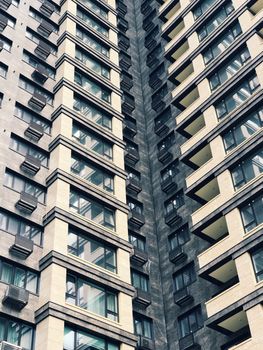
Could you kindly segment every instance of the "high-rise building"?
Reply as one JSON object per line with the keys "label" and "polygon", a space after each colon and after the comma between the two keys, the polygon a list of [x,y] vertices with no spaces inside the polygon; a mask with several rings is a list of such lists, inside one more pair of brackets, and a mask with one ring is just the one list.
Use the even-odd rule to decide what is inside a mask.
{"label": "high-rise building", "polygon": [[263,350],[263,123],[263,0],[44,0],[0,0],[0,172],[0,350]]}

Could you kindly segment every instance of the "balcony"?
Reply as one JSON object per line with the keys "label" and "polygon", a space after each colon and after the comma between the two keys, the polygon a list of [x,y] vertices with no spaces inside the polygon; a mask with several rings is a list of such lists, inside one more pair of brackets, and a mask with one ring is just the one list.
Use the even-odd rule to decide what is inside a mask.
{"label": "balcony", "polygon": [[130,147],[126,147],[125,151],[125,155],[124,155],[126,163],[131,166],[135,166],[136,164],[140,159],[138,150],[137,150],[134,148]]}
{"label": "balcony", "polygon": [[173,249],[169,252],[169,259],[172,263],[177,264],[178,264],[186,260],[187,259],[187,255],[184,251],[182,246],[179,246]]}
{"label": "balcony", "polygon": [[49,45],[44,42],[45,41],[40,40],[38,45],[36,47],[34,51],[36,55],[45,60],[46,60],[50,53],[51,53],[51,49]]}
{"label": "balcony", "polygon": [[35,94],[33,94],[28,102],[28,105],[34,109],[38,111],[41,111],[46,105],[46,97],[36,92],[33,93]]}
{"label": "balcony", "polygon": [[142,337],[144,336],[139,336],[137,347],[137,350],[153,350],[155,349],[153,340],[152,340],[148,338]]}
{"label": "balcony", "polygon": [[33,71],[32,76],[32,78],[39,82],[39,83],[44,84],[48,78],[48,75],[46,70],[45,67],[39,64],[35,67],[34,73]]}
{"label": "balcony", "polygon": [[169,226],[173,226],[171,227],[178,226],[182,221],[182,220],[181,216],[178,215],[177,210],[175,207],[174,209],[165,215],[165,223]]}
{"label": "balcony", "polygon": [[200,344],[199,344],[195,341],[194,336],[193,334],[190,334],[186,336],[185,337],[180,339],[179,342],[179,349],[182,350],[200,350],[201,348]]}
{"label": "balcony", "polygon": [[118,29],[119,29],[125,33],[128,29],[128,21],[127,21],[124,19],[120,17],[118,17],[117,21],[117,25]]}
{"label": "balcony", "polygon": [[132,64],[131,57],[127,54],[123,52],[120,52],[119,56],[119,60],[120,68],[126,71],[128,71]]}
{"label": "balcony", "polygon": [[138,211],[132,210],[131,210],[128,215],[128,223],[133,227],[135,227],[135,229],[140,229],[145,223],[145,218],[143,214],[136,212]]}
{"label": "balcony", "polygon": [[162,180],[161,183],[161,187],[162,191],[168,194],[171,192],[176,191],[178,187],[175,181],[175,177],[171,175],[169,175],[169,176]]}
{"label": "balcony", "polygon": [[24,160],[20,166],[21,170],[22,170],[30,175],[34,175],[40,170],[41,166],[41,161],[37,158],[36,158],[31,155],[27,154]]}
{"label": "balcony", "polygon": [[136,122],[134,122],[130,120],[124,119],[123,124],[123,128],[124,126],[123,130],[125,134],[131,137],[134,137],[137,133],[137,127]]}
{"label": "balcony", "polygon": [[49,37],[50,35],[53,31],[53,27],[50,23],[43,19],[42,20],[38,27],[37,28],[37,32],[42,35],[46,37]]}
{"label": "balcony", "polygon": [[13,285],[9,285],[7,288],[5,295],[3,299],[2,303],[7,305],[19,311],[27,305],[29,297],[29,292],[26,290],[22,288],[17,287]]}
{"label": "balcony", "polygon": [[135,301],[133,302],[141,305],[139,306],[144,306],[142,307],[147,308],[151,303],[151,296],[149,292],[146,292],[142,290],[138,289],[136,289],[136,290],[133,301]]}
{"label": "balcony", "polygon": [[31,121],[28,127],[25,131],[24,134],[29,138],[37,142],[38,141],[39,141],[44,134],[44,130],[42,126],[36,123]]}
{"label": "balcony", "polygon": [[194,299],[192,295],[190,293],[188,287],[186,287],[178,291],[174,292],[174,300],[175,304],[176,304],[181,307],[186,305],[192,303]]}
{"label": "balcony", "polygon": [[0,32],[1,32],[6,28],[8,21],[7,17],[1,14],[0,15]]}
{"label": "balcony", "polygon": [[42,13],[48,17],[50,17],[53,13],[55,10],[55,8],[53,4],[48,1],[44,1],[41,5],[39,9],[41,13]]}
{"label": "balcony", "polygon": [[25,192],[21,192],[20,194],[20,198],[16,204],[15,205],[17,209],[26,214],[31,214],[37,207],[38,202],[37,198]]}
{"label": "balcony", "polygon": [[27,238],[22,236],[16,235],[14,244],[9,248],[10,253],[20,258],[21,259],[26,259],[33,251],[33,241]]}
{"label": "balcony", "polygon": [[121,74],[121,82],[120,84],[121,88],[129,91],[133,86],[133,82],[132,77],[131,75],[123,74]]}
{"label": "balcony", "polygon": [[4,10],[7,10],[11,4],[12,2],[12,0],[0,0],[0,8]]}
{"label": "balcony", "polygon": [[136,264],[141,266],[145,264],[148,260],[148,253],[137,248],[138,247],[133,247],[133,249],[131,255],[131,260],[135,262]]}
{"label": "balcony", "polygon": [[124,113],[131,114],[135,108],[135,101],[134,97],[126,94],[123,94],[122,103],[122,112]]}
{"label": "balcony", "polygon": [[125,16],[127,12],[127,7],[123,2],[119,1],[118,0],[116,9],[120,15]]}
{"label": "balcony", "polygon": [[126,187],[127,191],[131,193],[132,194],[138,195],[138,193],[140,193],[142,189],[141,185],[139,180],[135,178],[130,177],[126,179]]}
{"label": "balcony", "polygon": [[156,97],[152,98],[152,105],[151,105],[154,110],[158,113],[162,111],[165,107],[166,105],[164,101],[163,101],[161,96],[154,96]]}
{"label": "balcony", "polygon": [[166,164],[170,162],[172,160],[173,156],[171,152],[165,147],[161,148],[158,152],[158,159],[161,163]]}
{"label": "balcony", "polygon": [[130,42],[129,38],[122,34],[119,34],[118,38],[118,42],[119,48],[125,51],[127,51],[128,50],[130,46]]}

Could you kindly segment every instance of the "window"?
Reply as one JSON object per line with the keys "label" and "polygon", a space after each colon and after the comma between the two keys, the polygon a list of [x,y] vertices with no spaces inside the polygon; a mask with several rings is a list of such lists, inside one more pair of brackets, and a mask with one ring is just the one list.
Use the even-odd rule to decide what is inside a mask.
{"label": "window", "polygon": [[241,28],[238,22],[222,36],[203,53],[204,62],[206,65],[216,58],[230,46],[238,36],[242,33]]}
{"label": "window", "polygon": [[117,300],[117,294],[108,290],[104,287],[100,287],[92,283],[71,275],[67,275],[66,298],[66,302],[77,306],[99,315],[110,319],[114,321],[118,321]]}
{"label": "window", "polygon": [[129,242],[135,247],[142,251],[145,251],[146,249],[145,239],[142,238],[137,235],[133,234],[134,233],[129,233]]}
{"label": "window", "polygon": [[180,270],[174,274],[173,278],[175,291],[178,291],[188,286],[193,283],[196,279],[196,275],[194,265],[194,263],[191,263]]}
{"label": "window", "polygon": [[179,332],[180,338],[182,338],[196,331],[203,326],[203,322],[201,308],[199,305],[198,307],[197,307],[186,314],[181,316],[178,318],[179,328]]}
{"label": "window", "polygon": [[262,148],[246,159],[245,159],[240,163],[233,169],[231,171],[232,178],[234,186],[236,190],[243,186],[248,182],[259,175],[263,172],[263,148]]}
{"label": "window", "polygon": [[45,16],[44,16],[34,9],[35,8],[30,7],[29,10],[29,16],[33,18],[37,21],[41,23],[43,20],[47,21],[49,25],[50,25],[54,33],[58,33],[58,27],[56,24],[52,22],[47,20]]}
{"label": "window", "polygon": [[226,116],[243,103],[259,89],[260,85],[258,79],[256,75],[253,75],[253,76],[249,78],[245,81],[237,88],[233,91],[232,91],[224,98],[222,100],[215,104],[215,108],[217,115],[218,119],[220,119]]}
{"label": "window", "polygon": [[148,276],[145,275],[136,271],[133,271],[132,269],[131,273],[132,281],[132,285],[136,288],[141,290],[145,292],[148,292],[149,290],[149,281]]}
{"label": "window", "polygon": [[169,241],[171,250],[175,249],[180,246],[184,245],[189,239],[189,230],[187,225],[185,226],[184,226],[169,236]]}
{"label": "window", "polygon": [[72,254],[80,258],[88,261],[96,265],[112,272],[116,274],[116,269],[117,265],[116,260],[116,249],[110,247],[104,243],[93,239],[85,235],[83,235],[74,231],[70,230],[68,234],[68,253]]}
{"label": "window", "polygon": [[116,229],[115,228],[115,216],[114,211],[106,207],[99,203],[85,197],[79,194],[74,191],[71,191],[70,196],[70,209],[75,212],[85,217],[90,220],[91,220],[112,230]]}
{"label": "window", "polygon": [[233,58],[232,58],[230,62],[229,62],[209,78],[209,80],[211,91],[213,91],[238,72],[245,63],[250,59],[250,55],[248,50],[249,49],[245,48]]}
{"label": "window", "polygon": [[134,201],[130,199],[127,199],[127,203],[131,211],[135,212],[142,215],[143,213],[143,205],[140,203]]}
{"label": "window", "polygon": [[57,52],[57,50],[56,46],[51,44],[49,41],[45,40],[42,39],[42,37],[30,29],[28,27],[26,30],[26,37],[31,40],[38,45],[41,43],[39,42],[45,42],[45,43],[49,48],[51,53],[56,56]]}
{"label": "window", "polygon": [[28,155],[30,155],[37,159],[41,161],[41,165],[47,167],[48,165],[48,158],[47,154],[37,149],[33,146],[23,141],[17,137],[16,137],[13,135],[11,135],[11,149],[25,156]]}
{"label": "window", "polygon": [[101,15],[103,17],[107,18],[108,16],[108,11],[107,11],[103,8],[102,7],[97,5],[94,1],[90,0],[82,0],[80,1],[84,4],[90,9],[97,14]]}
{"label": "window", "polygon": [[109,90],[102,87],[85,76],[77,72],[75,72],[74,81],[83,88],[90,93],[95,96],[99,98],[108,103],[111,103],[111,94]]}
{"label": "window", "polygon": [[105,158],[109,160],[112,160],[113,156],[113,148],[111,144],[103,140],[100,137],[96,136],[92,133],[90,133],[86,130],[79,127],[75,124],[73,124],[73,138],[80,143],[85,146],[89,149],[99,154]]}
{"label": "window", "polygon": [[207,11],[216,1],[217,0],[203,0],[194,8],[193,13],[195,20],[197,19]]}
{"label": "window", "polygon": [[175,175],[179,173],[178,166],[178,160],[175,160],[166,167],[161,173],[161,177],[162,181],[164,181],[175,176]]}
{"label": "window", "polygon": [[109,35],[109,31],[108,28],[103,25],[96,20],[89,14],[88,13],[83,11],[83,9],[78,7],[77,10],[77,16],[81,19],[89,26],[96,31],[106,37],[110,36]]}
{"label": "window", "polygon": [[247,232],[248,232],[257,226],[263,223],[263,209],[262,211],[263,205],[263,194],[261,193],[260,195],[253,200],[250,201],[247,205],[243,206],[240,210],[244,228],[246,233]]}
{"label": "window", "polygon": [[152,324],[151,320],[147,318],[140,315],[134,315],[134,328],[135,334],[140,336],[140,335],[147,338],[152,339]]}
{"label": "window", "polygon": [[90,55],[88,55],[83,51],[79,49],[76,49],[75,57],[83,63],[90,69],[94,71],[96,73],[107,79],[110,79],[110,70],[106,65],[102,64],[97,60],[93,59]]}
{"label": "window", "polygon": [[4,17],[5,17],[6,23],[8,26],[14,29],[16,24],[16,19],[8,14],[6,13],[1,15]]}
{"label": "window", "polygon": [[33,350],[33,329],[32,327],[20,322],[14,321],[10,319],[2,317],[0,317],[0,341],[3,340],[15,345],[21,346],[23,349],[28,350]]}
{"label": "window", "polygon": [[0,281],[17,286],[18,287],[25,289],[33,293],[37,293],[38,289],[38,274],[34,273],[27,269],[22,268],[9,263],[5,261],[0,259]]}
{"label": "window", "polygon": [[1,42],[3,46],[3,50],[4,48],[5,50],[10,52],[11,50],[12,45],[12,41],[8,40],[8,39],[1,35],[0,36],[0,42]]}
{"label": "window", "polygon": [[51,128],[50,124],[46,121],[43,120],[32,112],[23,107],[23,106],[16,104],[14,115],[20,119],[21,119],[27,123],[29,124],[32,122],[33,122],[39,125],[43,128],[46,133],[50,134],[51,132]]}
{"label": "window", "polygon": [[92,105],[88,102],[87,102],[81,97],[74,97],[73,104],[73,109],[79,112],[89,119],[93,121],[95,123],[110,130],[112,129],[112,117],[108,115],[104,112],[98,109]]}
{"label": "window", "polygon": [[107,340],[103,337],[104,338],[100,338],[92,334],[86,332],[80,331],[74,329],[74,330],[66,326],[64,332],[64,345],[63,349],[66,350],[88,349],[101,350],[119,350],[119,346],[116,344]]}
{"label": "window", "polygon": [[0,229],[15,235],[19,235],[27,238],[33,240],[35,244],[41,245],[42,241],[42,231],[38,227],[33,224],[29,223],[21,218],[18,219],[18,218],[13,215],[7,213],[2,211],[0,211]]}
{"label": "window", "polygon": [[0,63],[0,76],[4,78],[6,78],[8,69],[8,66],[4,65],[6,64]]}
{"label": "window", "polygon": [[158,126],[165,124],[171,117],[171,113],[170,109],[168,109],[157,117],[156,117],[154,121],[155,121],[155,125]]}
{"label": "window", "polygon": [[175,142],[175,135],[176,134],[172,133],[171,134],[165,137],[158,145],[158,150],[161,151],[164,149],[169,149]]}
{"label": "window", "polygon": [[47,103],[51,105],[53,104],[53,95],[42,88],[39,87],[33,83],[29,80],[20,76],[19,83],[19,87],[25,90],[31,94],[37,93],[45,97]]}
{"label": "window", "polygon": [[254,268],[256,276],[257,281],[259,282],[263,280],[263,248],[261,245],[261,247],[252,252],[252,255],[251,253]]}
{"label": "window", "polygon": [[113,176],[106,172],[92,165],[88,162],[73,155],[72,159],[71,172],[81,177],[95,185],[102,188],[106,191],[113,193],[114,189],[114,180]]}
{"label": "window", "polygon": [[261,128],[263,127],[263,109],[260,109],[260,110],[244,118],[237,126],[233,126],[228,132],[223,135],[223,139],[226,152],[227,152],[231,151],[245,140],[255,133]]}
{"label": "window", "polygon": [[100,42],[99,42],[97,38],[96,39],[94,38],[88,33],[82,30],[77,27],[76,32],[76,36],[79,38],[86,44],[98,52],[102,54],[107,57],[109,57],[109,48]]}
{"label": "window", "polygon": [[37,198],[39,203],[45,204],[45,192],[39,185],[35,184],[32,183],[32,182],[25,179],[8,171],[5,174],[4,185],[18,192],[24,192],[33,196]]}
{"label": "window", "polygon": [[38,68],[43,68],[45,72],[50,78],[55,79],[55,70],[50,67],[46,65],[43,65],[37,58],[26,51],[23,51],[23,60],[33,67],[35,68],[40,67]]}
{"label": "window", "polygon": [[204,40],[207,36],[211,34],[217,27],[219,27],[222,22],[234,11],[234,8],[232,2],[230,1],[219,9],[214,16],[203,25],[197,32],[200,41]]}
{"label": "window", "polygon": [[180,207],[184,204],[184,200],[183,191],[180,191],[172,197],[167,201],[166,201],[164,205],[165,205],[166,214],[168,214],[174,210],[174,209],[178,209]]}

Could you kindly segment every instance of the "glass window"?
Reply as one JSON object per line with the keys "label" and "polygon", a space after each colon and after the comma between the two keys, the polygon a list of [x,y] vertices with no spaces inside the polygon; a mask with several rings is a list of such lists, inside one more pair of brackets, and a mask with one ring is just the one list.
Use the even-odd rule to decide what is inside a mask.
{"label": "glass window", "polygon": [[76,124],[73,124],[73,135],[72,135],[74,139],[83,145],[84,145],[89,149],[101,155],[105,158],[111,160],[112,160],[113,154],[113,148],[111,144],[99,137],[97,136],[93,133],[88,132],[86,129],[78,127]]}
{"label": "glass window", "polygon": [[70,209],[75,212],[91,220],[112,230],[115,230],[115,216],[114,211],[92,200],[77,193],[78,192],[71,191],[70,196]]}
{"label": "glass window", "polygon": [[30,182],[29,182],[21,177],[14,174],[8,171],[5,174],[4,184],[8,187],[9,187],[16,191],[20,192],[24,191],[24,192],[33,196],[37,198],[40,203],[44,204],[45,202],[45,191],[39,186]]}
{"label": "glass window", "polygon": [[66,326],[64,330],[64,345],[63,349],[66,350],[88,349],[101,350],[119,350],[119,346],[115,343],[111,342],[104,338],[100,338],[92,334],[86,332],[74,330],[69,327]]}
{"label": "glass window", "polygon": [[112,117],[108,115],[104,112],[96,108],[82,98],[74,97],[73,104],[73,109],[79,112],[89,119],[93,121],[93,122],[106,128],[110,130],[112,129]]}
{"label": "glass window", "polygon": [[107,290],[106,288],[98,286],[83,279],[68,275],[67,280],[66,301],[70,303],[115,321],[118,321],[117,300],[117,294]]}
{"label": "glass window", "polygon": [[33,18],[37,21],[41,23],[44,20],[48,22],[48,23],[51,27],[53,32],[58,33],[58,26],[53,22],[49,20],[47,21],[46,17],[44,16],[33,8],[31,6],[29,9],[29,16]]}
{"label": "glass window", "polygon": [[84,11],[83,10],[82,8],[77,7],[77,16],[82,19],[85,23],[99,33],[106,37],[110,36],[109,35],[109,31],[108,28],[103,25],[93,18],[91,15]]}
{"label": "glass window", "polygon": [[253,263],[256,276],[257,281],[260,282],[262,279],[263,281],[263,247],[261,247],[251,253]]}
{"label": "glass window", "polygon": [[105,65],[94,59],[89,55],[82,50],[81,50],[77,48],[75,54],[76,59],[80,60],[83,63],[90,69],[96,73],[104,77],[105,78],[110,79],[110,69]]}
{"label": "glass window", "polygon": [[14,116],[15,114],[15,116],[29,124],[29,123],[33,122],[41,126],[45,132],[50,134],[51,132],[51,127],[49,123],[48,122],[41,119],[32,112],[21,106],[17,104],[15,108]]}
{"label": "glass window", "polygon": [[171,250],[175,249],[180,246],[184,245],[189,239],[189,233],[188,226],[183,226],[183,227],[176,231],[171,235],[170,234],[169,241]]}
{"label": "glass window", "polygon": [[32,350],[33,348],[33,328],[25,324],[18,322],[13,321],[10,319],[2,317],[0,317],[0,341],[3,340],[8,342],[14,345],[17,345],[23,347],[23,349],[28,350]]}
{"label": "glass window", "polygon": [[38,289],[38,275],[28,270],[14,265],[3,260],[0,260],[0,280],[5,283],[12,284],[18,287],[23,288],[33,293],[37,293]]}
{"label": "glass window", "polygon": [[88,261],[92,263],[108,270],[112,272],[116,273],[116,265],[117,267],[116,258],[116,249],[110,247],[106,245],[102,242],[95,240],[87,236],[69,230],[68,237],[68,252],[80,258]]}
{"label": "glass window", "polygon": [[184,199],[183,192],[181,191],[179,192],[167,201],[166,201],[164,205],[165,205],[166,213],[168,214],[174,210],[174,209],[178,209],[180,207],[184,204]]}
{"label": "glass window", "polygon": [[72,159],[71,172],[81,177],[95,185],[102,188],[108,192],[109,192],[113,193],[114,189],[114,180],[113,176],[88,162],[75,156],[72,156]]}
{"label": "glass window", "polygon": [[168,178],[172,178],[179,173],[178,166],[178,160],[176,160],[171,163],[163,170],[162,169],[161,175],[162,181],[164,181],[168,179]]}
{"label": "glass window", "polygon": [[230,29],[213,44],[203,53],[204,63],[207,65],[209,63],[223,52],[234,42],[235,38],[241,34],[242,33],[241,28],[238,22],[236,22],[236,24]]}
{"label": "glass window", "polygon": [[159,143],[158,144],[158,150],[161,151],[164,149],[169,149],[175,142],[175,135],[176,134],[172,133],[171,134],[167,136]]}
{"label": "glass window", "polygon": [[210,8],[216,1],[217,0],[201,0],[203,1],[199,2],[198,6],[197,6],[194,8],[193,13],[195,20],[196,20]]}
{"label": "glass window", "polygon": [[12,149],[23,155],[30,155],[39,160],[40,160],[42,165],[46,167],[48,166],[48,156],[44,152],[40,151],[34,147],[19,139],[14,136],[11,136],[11,149]]}
{"label": "glass window", "polygon": [[7,74],[8,68],[7,66],[1,63],[0,64],[0,76],[4,78],[6,78]]}
{"label": "glass window", "polygon": [[55,79],[55,70],[50,67],[46,65],[43,65],[38,58],[37,58],[26,51],[24,49],[23,54],[23,60],[33,67],[36,68],[40,68],[44,69],[45,72],[50,78]]}
{"label": "glass window", "polygon": [[19,82],[19,87],[25,90],[31,94],[37,93],[45,97],[47,103],[52,105],[53,103],[53,94],[49,93],[45,90],[43,88],[39,88],[39,87],[28,80],[22,77],[20,77]]}
{"label": "glass window", "polygon": [[134,315],[134,330],[136,335],[140,335],[147,338],[152,339],[152,324],[151,320],[147,318],[140,315]]}
{"label": "glass window", "polygon": [[203,25],[197,32],[199,39],[200,42],[213,32],[216,28],[222,24],[225,19],[234,11],[234,8],[231,1],[230,1],[219,9],[214,16]]}
{"label": "glass window", "polygon": [[254,75],[242,83],[239,87],[232,91],[223,99],[217,103],[215,104],[215,108],[218,118],[219,119],[220,119],[224,117],[238,107],[243,103],[259,89],[260,85],[258,79],[256,75]]}
{"label": "glass window", "polygon": [[136,288],[146,292],[150,291],[149,290],[149,281],[148,276],[144,275],[145,274],[140,273],[137,271],[132,270],[132,275],[131,273],[132,281],[132,285]]}
{"label": "glass window", "polygon": [[145,251],[146,247],[145,240],[142,238],[132,233],[129,233],[129,242],[135,247],[142,251]]}
{"label": "glass window", "polygon": [[203,322],[201,308],[199,305],[198,307],[192,310],[186,314],[181,316],[178,318],[179,328],[179,332],[180,338],[182,338],[196,331],[203,326]]}
{"label": "glass window", "polygon": [[5,50],[10,52],[11,50],[12,45],[12,41],[11,41],[7,39],[1,35],[0,36],[0,41],[1,41],[3,45],[3,49],[5,49]]}
{"label": "glass window", "polygon": [[77,72],[75,72],[75,76],[74,79],[75,83],[76,83],[82,87],[87,91],[93,95],[99,98],[108,103],[111,103],[111,95],[110,91],[103,88],[99,85],[83,75]]}
{"label": "glass window", "polygon": [[251,156],[244,160],[240,163],[233,169],[232,168],[231,173],[235,189],[237,190],[251,180],[259,175],[263,172],[263,149],[260,149],[255,153]]}
{"label": "glass window", "polygon": [[263,223],[263,209],[262,211],[263,205],[263,194],[260,194],[260,195],[253,200],[252,200],[246,205],[240,208],[241,215],[245,231],[246,232],[248,232],[257,226]]}
{"label": "glass window", "polygon": [[102,7],[97,5],[94,1],[90,0],[82,0],[80,1],[84,4],[90,9],[97,14],[98,14],[106,18],[108,18],[108,11],[103,8]]}
{"label": "glass window", "polygon": [[97,38],[93,38],[90,34],[91,33],[86,32],[81,29],[77,27],[76,32],[76,36],[79,38],[86,44],[95,50],[107,57],[109,57],[109,48],[100,42]]}
{"label": "glass window", "polygon": [[238,72],[248,59],[250,59],[250,55],[248,50],[246,47],[245,49],[235,56],[233,59],[220,69],[213,75],[209,78],[209,80],[211,91],[213,91]]}
{"label": "glass window", "polygon": [[178,291],[188,286],[193,283],[196,279],[196,275],[194,265],[194,263],[191,263],[180,270],[173,275],[175,291]]}
{"label": "glass window", "polygon": [[263,127],[263,109],[260,109],[260,110],[246,117],[237,125],[231,128],[227,133],[223,135],[223,139],[226,152],[228,152],[232,150],[240,144],[245,140],[247,139],[261,128]]}
{"label": "glass window", "polygon": [[[40,42],[43,41],[43,38],[39,35],[33,31],[29,28],[27,28],[26,31],[26,37],[31,40],[38,45],[39,45]],[[46,42],[47,41],[44,41],[45,43],[49,48],[51,53],[56,56],[57,54],[57,48],[56,46],[51,44],[50,41]]]}
{"label": "glass window", "polygon": [[140,203],[136,203],[138,202],[132,201],[130,198],[129,200],[128,198],[127,203],[131,211],[135,212],[139,214],[143,214],[143,205]]}

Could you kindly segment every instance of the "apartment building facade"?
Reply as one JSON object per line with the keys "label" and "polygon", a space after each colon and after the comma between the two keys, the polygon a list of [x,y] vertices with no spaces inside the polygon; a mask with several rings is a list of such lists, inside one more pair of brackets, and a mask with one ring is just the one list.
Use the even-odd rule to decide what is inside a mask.
{"label": "apartment building facade", "polygon": [[1,153],[0,222],[0,349],[53,350],[95,349],[100,350],[207,350],[262,349],[263,294],[262,195],[262,88],[263,84],[262,63],[263,32],[262,23],[263,0],[192,0],[102,0],[34,0],[29,3],[16,0],[0,0],[0,109]]}

